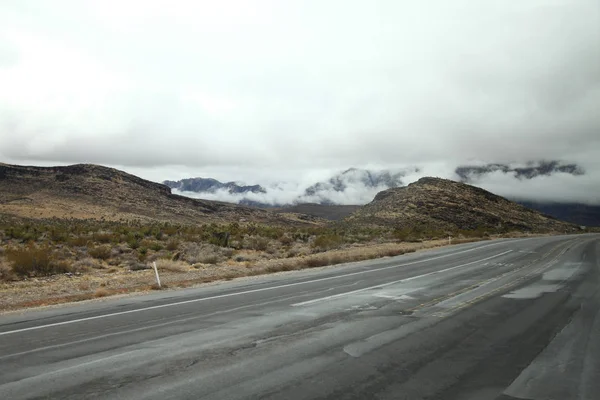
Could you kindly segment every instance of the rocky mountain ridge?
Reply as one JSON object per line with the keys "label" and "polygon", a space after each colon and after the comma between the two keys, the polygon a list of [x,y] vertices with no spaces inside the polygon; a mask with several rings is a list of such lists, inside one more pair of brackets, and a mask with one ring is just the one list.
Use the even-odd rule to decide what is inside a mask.
{"label": "rocky mountain ridge", "polygon": [[450,232],[464,230],[485,230],[494,232],[509,231],[540,232],[573,232],[579,230],[575,225],[563,222],[489,192],[483,189],[463,183],[439,178],[425,177],[405,187],[388,189],[379,193],[372,202],[362,207],[343,220],[344,224],[350,226],[385,227],[397,229],[442,230]]}

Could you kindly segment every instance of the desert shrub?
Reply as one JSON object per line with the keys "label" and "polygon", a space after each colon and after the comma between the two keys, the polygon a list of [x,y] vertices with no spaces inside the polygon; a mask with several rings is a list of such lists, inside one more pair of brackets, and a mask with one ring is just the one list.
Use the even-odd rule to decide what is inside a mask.
{"label": "desert shrub", "polygon": [[180,258],[190,264],[195,264],[199,263],[208,264],[215,264],[226,258],[225,251],[233,251],[230,249],[221,248],[215,245],[204,243],[187,243],[182,251]]}
{"label": "desert shrub", "polygon": [[325,256],[316,256],[314,257],[309,257],[304,259],[303,261],[305,266],[309,268],[313,268],[318,267],[329,265],[329,258]]}
{"label": "desert shrub", "polygon": [[343,242],[343,237],[337,234],[324,234],[316,237],[311,246],[315,249],[320,251],[324,251],[340,247]]}
{"label": "desert shrub", "polygon": [[94,293],[94,297],[99,298],[108,296],[110,293],[107,289],[103,288],[98,288]]}
{"label": "desert shrub", "polygon": [[180,261],[175,261],[167,259],[158,259],[154,262],[156,262],[157,269],[162,271],[177,272],[185,272],[189,270],[189,266],[187,263]]}
{"label": "desert shrub", "polygon": [[114,235],[110,233],[106,232],[97,232],[92,235],[93,240],[96,242],[106,244],[110,243],[114,241],[118,240],[119,236],[118,235]]}
{"label": "desert shrub", "polygon": [[138,260],[141,261],[145,261],[148,254],[148,249],[144,247],[140,247],[138,250]]}
{"label": "desert shrub", "polygon": [[6,255],[7,260],[12,264],[12,269],[17,275],[22,276],[50,275],[60,273],[70,272],[70,266],[62,260],[52,260],[52,249],[48,246],[37,246],[32,243],[22,248],[12,248],[7,250]]}
{"label": "desert shrub", "polygon": [[294,239],[288,235],[283,235],[278,239],[280,243],[284,246],[289,246],[293,244],[294,243]]}
{"label": "desert shrub", "polygon": [[178,249],[179,247],[179,241],[176,239],[171,239],[167,242],[166,247],[166,249],[170,251],[174,251]]}
{"label": "desert shrub", "polygon": [[69,235],[67,231],[62,229],[56,228],[54,228],[50,230],[49,235],[50,240],[56,243],[63,243],[68,241],[69,237]]}
{"label": "desert shrub", "polygon": [[96,259],[89,257],[81,260],[75,261],[71,266],[73,270],[73,272],[83,272],[90,269],[102,269],[105,267],[104,266],[101,262]]}
{"label": "desert shrub", "polygon": [[89,236],[81,235],[78,235],[71,237],[67,240],[67,244],[74,247],[81,247],[86,246],[91,239]]}
{"label": "desert shrub", "polygon": [[1,259],[0,260],[0,281],[11,281],[15,279],[15,275],[12,268],[10,266],[5,260]]}
{"label": "desert shrub", "polygon": [[402,249],[392,248],[390,249],[386,249],[381,251],[380,255],[383,256],[389,256],[391,257],[401,255],[405,253],[406,251]]}
{"label": "desert shrub", "polygon": [[[132,261],[127,263],[128,265],[126,266],[130,269],[128,270],[135,271],[144,270],[153,268],[145,263],[144,263],[136,261]],[[111,270],[110,270],[107,272],[111,272]],[[113,271],[116,272],[116,269]]]}
{"label": "desert shrub", "polygon": [[128,237],[127,242],[128,246],[132,249],[135,250],[139,248],[141,244],[140,241],[140,239],[135,237]]}
{"label": "desert shrub", "polygon": [[158,242],[155,242],[151,244],[149,248],[152,250],[157,252],[162,250],[164,248],[162,244]]}
{"label": "desert shrub", "polygon": [[265,251],[268,249],[270,241],[268,238],[259,236],[250,235],[243,237],[242,244],[242,248],[260,251]]}
{"label": "desert shrub", "polygon": [[107,245],[101,245],[103,246],[99,246],[93,247],[88,249],[88,253],[91,257],[102,260],[106,260],[110,258],[111,256],[111,247]]}

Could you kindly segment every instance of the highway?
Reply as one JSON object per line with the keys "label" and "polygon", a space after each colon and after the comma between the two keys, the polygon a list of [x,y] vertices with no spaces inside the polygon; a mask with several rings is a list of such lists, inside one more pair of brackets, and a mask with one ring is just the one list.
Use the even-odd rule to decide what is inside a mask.
{"label": "highway", "polygon": [[332,267],[247,278],[202,287],[83,303],[0,316],[0,399],[437,399],[441,400],[530,399],[600,399],[600,234],[499,240],[457,245],[401,256]]}

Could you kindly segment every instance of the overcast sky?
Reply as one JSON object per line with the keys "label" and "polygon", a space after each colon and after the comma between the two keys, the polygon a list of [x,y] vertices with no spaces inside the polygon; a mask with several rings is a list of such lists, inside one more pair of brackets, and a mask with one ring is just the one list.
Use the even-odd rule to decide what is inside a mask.
{"label": "overcast sky", "polygon": [[[578,178],[561,176],[536,185],[537,195],[551,197],[561,195],[577,199],[598,199],[600,188],[600,3],[596,0],[482,0],[376,1],[370,0],[170,1],[1,0],[0,5],[0,162],[46,165],[51,164],[92,163],[114,166],[156,181],[201,176],[258,183],[286,180],[310,181],[349,167],[392,168],[415,165],[443,176],[459,164],[475,162],[523,163],[531,160],[554,159],[581,164],[587,174]],[[504,194],[531,190],[522,183],[502,177],[481,184],[494,185]]]}

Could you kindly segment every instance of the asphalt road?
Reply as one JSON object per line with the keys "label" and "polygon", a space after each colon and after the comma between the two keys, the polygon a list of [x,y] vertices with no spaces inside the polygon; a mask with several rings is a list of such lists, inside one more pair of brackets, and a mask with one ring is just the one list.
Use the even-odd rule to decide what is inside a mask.
{"label": "asphalt road", "polygon": [[75,305],[0,317],[0,399],[96,399],[441,399],[445,400],[526,399],[600,399],[600,235],[584,235],[480,242],[368,262],[240,280],[199,288]]}

